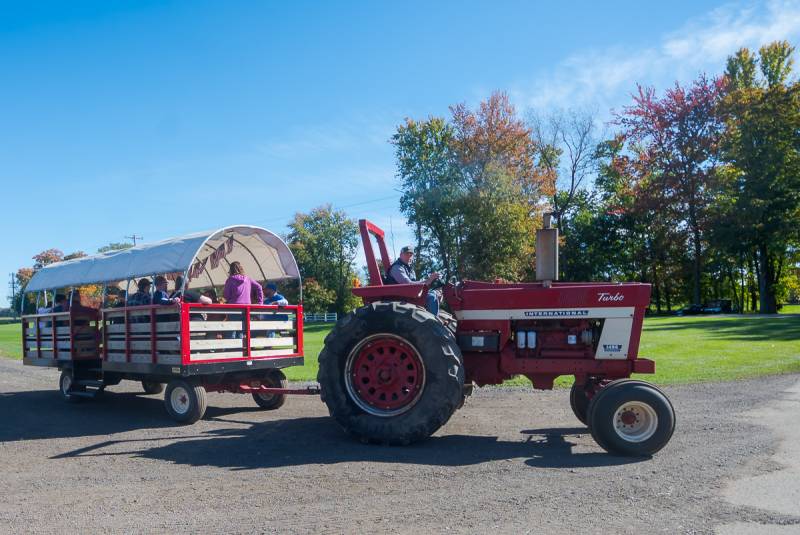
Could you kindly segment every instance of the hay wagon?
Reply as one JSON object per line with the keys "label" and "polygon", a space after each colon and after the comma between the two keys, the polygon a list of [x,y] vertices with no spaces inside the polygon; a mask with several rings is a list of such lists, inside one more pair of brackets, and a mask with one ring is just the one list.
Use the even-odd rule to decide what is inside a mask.
{"label": "hay wagon", "polygon": [[[217,289],[224,285],[231,262],[239,262],[249,276],[257,282],[278,281],[296,283],[299,303],[302,290],[298,266],[288,246],[276,235],[266,229],[250,226],[231,226],[211,232],[198,233],[103,254],[52,264],[38,271],[26,287],[22,303],[31,302],[30,296],[35,294],[35,313],[22,315],[23,360],[26,365],[53,367],[60,369],[59,391],[68,402],[99,395],[105,388],[126,380],[140,381],[146,394],[157,394],[163,390],[166,410],[176,421],[192,423],[203,417],[207,391],[251,394],[258,405],[266,410],[281,407],[288,393],[317,393],[289,389],[282,368],[303,365],[302,305],[225,304],[216,302],[197,302],[199,291]],[[156,276],[168,279],[168,292],[179,297],[170,305],[126,306],[136,279],[149,278],[154,289]],[[52,308],[56,295],[68,296],[67,303]],[[86,296],[86,287],[95,293]]]}

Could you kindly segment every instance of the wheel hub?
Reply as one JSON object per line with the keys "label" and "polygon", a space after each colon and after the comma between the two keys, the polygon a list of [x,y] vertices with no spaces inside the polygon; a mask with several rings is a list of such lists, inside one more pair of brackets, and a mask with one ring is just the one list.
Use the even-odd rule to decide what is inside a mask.
{"label": "wheel hub", "polygon": [[380,416],[392,416],[406,411],[417,401],[423,389],[425,381],[424,365],[416,349],[403,339],[388,333],[368,338],[351,352],[345,371],[346,384],[353,400],[368,413]]}
{"label": "wheel hub", "polygon": [[654,409],[649,404],[639,401],[633,401],[624,404],[617,409],[614,415],[614,428],[618,436],[629,442],[644,442],[654,435],[658,426],[658,417]]}
{"label": "wheel hub", "polygon": [[176,413],[180,414],[184,414],[189,410],[190,400],[187,391],[182,387],[176,387],[172,392],[170,397],[172,406]]}
{"label": "wheel hub", "polygon": [[632,426],[637,420],[636,413],[631,410],[627,410],[621,414],[620,419],[623,424],[627,426]]}

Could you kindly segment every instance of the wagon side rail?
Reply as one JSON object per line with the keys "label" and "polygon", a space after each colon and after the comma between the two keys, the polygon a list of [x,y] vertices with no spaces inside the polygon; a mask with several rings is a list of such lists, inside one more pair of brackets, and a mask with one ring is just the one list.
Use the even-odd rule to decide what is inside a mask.
{"label": "wagon side rail", "polygon": [[180,309],[178,305],[143,305],[117,308],[107,308],[102,310],[102,354],[104,362],[119,363],[179,365],[181,362],[180,325]]}
{"label": "wagon side rail", "polygon": [[214,363],[230,360],[260,360],[278,358],[290,358],[303,356],[303,310],[301,305],[288,305],[196,304],[183,304],[184,324],[189,327],[183,338],[183,364]]}
{"label": "wagon side rail", "polygon": [[92,360],[98,358],[101,349],[99,330],[100,325],[98,312],[89,308],[81,308],[74,311],[25,315],[21,317],[23,362],[27,364],[47,366],[54,366],[74,360]]}
{"label": "wagon side rail", "polygon": [[182,303],[178,305],[150,305],[104,309],[102,322],[103,358],[106,362],[182,366],[245,360],[258,360],[274,358],[299,357],[303,355],[303,314],[301,305],[280,306],[272,305],[207,304]]}

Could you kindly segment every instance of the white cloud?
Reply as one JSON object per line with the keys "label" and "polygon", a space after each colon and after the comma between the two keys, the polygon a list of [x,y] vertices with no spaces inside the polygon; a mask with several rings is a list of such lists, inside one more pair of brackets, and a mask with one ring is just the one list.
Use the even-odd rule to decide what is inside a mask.
{"label": "white cloud", "polygon": [[545,109],[589,105],[598,107],[602,111],[619,106],[635,88],[636,82],[662,88],[675,82],[691,79],[701,72],[722,73],[726,57],[741,47],[757,48],[770,41],[785,39],[792,41],[800,37],[800,1],[774,1],[752,4],[728,4],[713,10],[703,17],[690,20],[680,28],[659,37],[655,46],[634,51],[617,47],[604,50],[575,54],[565,59],[551,73],[542,73],[530,83],[521,84],[510,91],[512,98],[523,108]]}
{"label": "white cloud", "polygon": [[337,152],[352,151],[360,148],[372,150],[376,147],[386,147],[391,136],[403,118],[399,117],[358,117],[346,122],[339,122],[330,124],[306,125],[296,127],[276,138],[266,140],[254,147],[258,153],[272,158],[291,159],[313,157]]}

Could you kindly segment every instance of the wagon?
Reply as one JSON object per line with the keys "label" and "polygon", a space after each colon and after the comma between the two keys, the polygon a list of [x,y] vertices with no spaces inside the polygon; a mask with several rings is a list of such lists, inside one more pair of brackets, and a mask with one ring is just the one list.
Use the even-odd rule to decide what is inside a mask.
{"label": "wagon", "polygon": [[[222,288],[232,262],[240,262],[248,276],[260,283],[271,281],[295,284],[299,303],[303,297],[298,265],[286,244],[276,234],[259,227],[239,225],[136,246],[128,249],[56,263],[38,270],[24,290],[23,305],[35,295],[36,313],[22,315],[23,360],[26,365],[53,367],[60,369],[59,389],[65,400],[72,402],[99,395],[106,388],[126,380],[139,381],[148,395],[163,392],[166,410],[177,422],[192,423],[203,417],[207,391],[251,394],[258,405],[266,410],[280,408],[289,392],[282,368],[303,365],[302,305],[225,304],[189,302],[193,291]],[[123,303],[112,304],[112,297],[130,295],[137,279],[146,278],[154,281],[157,275],[167,278],[169,292],[180,292],[180,302],[168,305],[127,306]],[[58,292],[69,296],[69,311],[59,312],[49,308]]]}

